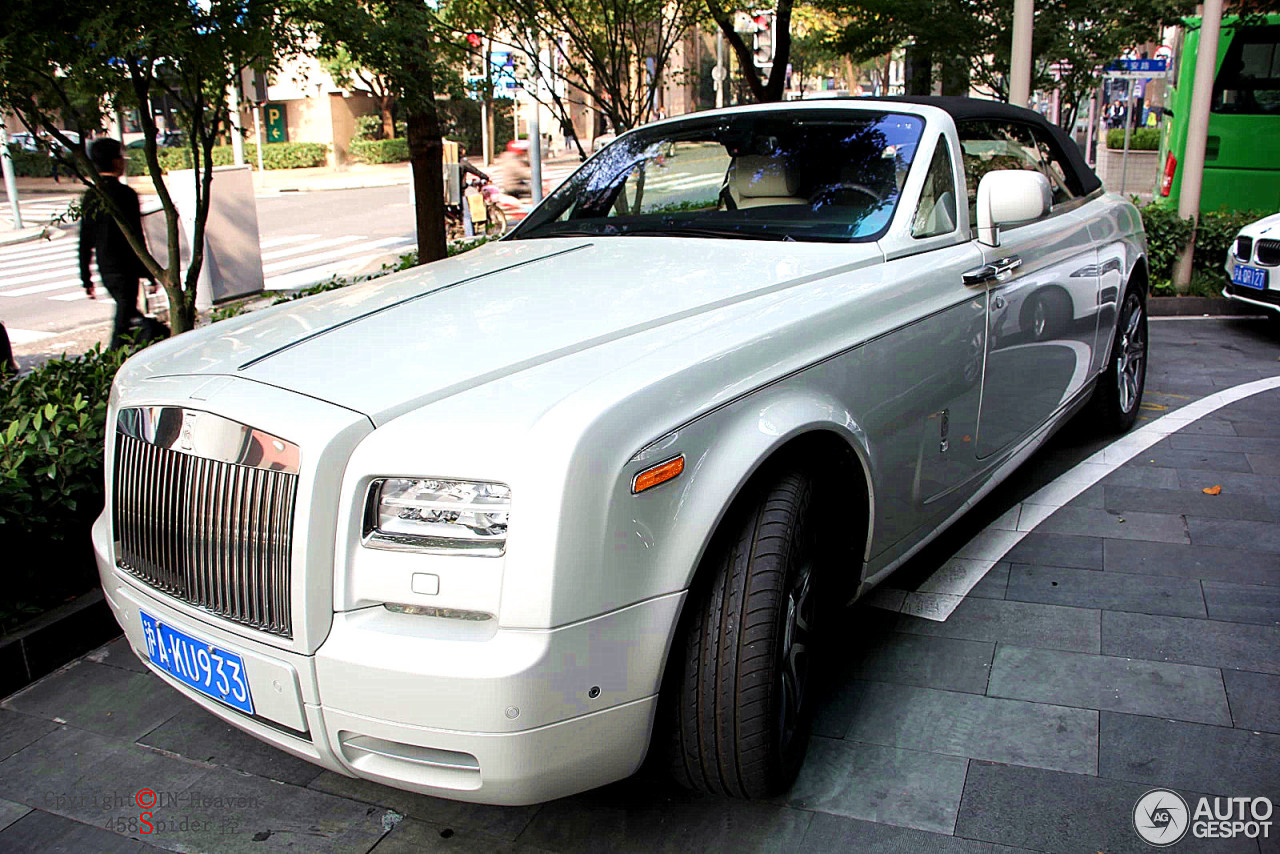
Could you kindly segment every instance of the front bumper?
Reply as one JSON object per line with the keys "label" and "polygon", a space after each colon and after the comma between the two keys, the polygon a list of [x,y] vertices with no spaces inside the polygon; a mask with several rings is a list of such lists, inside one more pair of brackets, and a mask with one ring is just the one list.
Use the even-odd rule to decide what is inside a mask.
{"label": "front bumper", "polygon": [[1280,314],[1280,292],[1269,290],[1264,292],[1260,292],[1260,296],[1265,295],[1277,301],[1271,302],[1242,295],[1239,290],[1233,291],[1230,286],[1223,289],[1222,294],[1225,298],[1237,301],[1257,308],[1261,308],[1276,314]]}
{"label": "front bumper", "polygon": [[[247,639],[242,632],[228,632],[214,616],[199,620],[169,605],[167,598],[114,567],[105,515],[94,525],[94,544],[106,598],[135,652],[160,677],[214,715],[279,748],[336,772],[430,795],[476,802],[515,805],[546,801],[624,778],[637,770],[647,750],[662,671],[684,593],[661,596],[553,630],[508,629],[439,618],[394,614],[379,606],[334,615],[331,631],[315,655],[304,655]],[[149,663],[138,610],[192,635],[242,655],[256,713],[251,717],[199,694]]]}

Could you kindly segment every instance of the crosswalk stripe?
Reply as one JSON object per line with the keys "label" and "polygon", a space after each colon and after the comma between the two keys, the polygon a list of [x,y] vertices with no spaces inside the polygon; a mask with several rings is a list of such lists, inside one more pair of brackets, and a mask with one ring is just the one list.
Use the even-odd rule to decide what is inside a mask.
{"label": "crosswalk stripe", "polygon": [[63,238],[47,241],[40,241],[38,247],[27,243],[17,244],[17,248],[0,251],[0,263],[4,263],[15,259],[39,256],[49,251],[54,247],[61,249],[61,247],[74,245],[74,240],[64,243],[67,239]]}
{"label": "crosswalk stripe", "polygon": [[271,291],[287,290],[307,286],[324,280],[334,275],[357,269],[379,257],[377,254],[369,254],[361,257],[345,259],[341,262],[299,270],[271,277],[266,280],[265,289]]}
{"label": "crosswalk stripe", "polygon": [[314,250],[327,248],[357,241],[364,239],[363,235],[346,235],[338,237],[315,241],[301,245],[292,246],[268,252],[264,252],[260,255],[264,261],[295,255]]}
{"label": "crosswalk stripe", "polygon": [[78,264],[65,264],[39,273],[10,278],[6,278],[0,286],[0,293],[8,292],[13,287],[37,282],[78,273]]}
{"label": "crosswalk stripe", "polygon": [[78,277],[63,279],[59,281],[22,288],[15,290],[6,290],[0,291],[0,297],[18,297],[58,290],[70,287],[82,287]]}
{"label": "crosswalk stripe", "polygon": [[6,332],[12,345],[22,345],[35,342],[52,336],[56,333],[12,328],[7,328]]}
{"label": "crosswalk stripe", "polygon": [[[348,246],[332,251],[317,254],[304,259],[308,262],[314,263],[340,259],[345,256],[358,251],[365,251],[369,249],[389,248],[394,245],[409,243],[413,239],[401,237],[393,237],[374,240],[352,246]],[[297,265],[301,259],[289,259],[262,265],[265,273],[281,271]]]}
{"label": "crosswalk stripe", "polygon": [[24,259],[19,263],[11,264],[0,262],[0,283],[4,276],[33,268],[45,267],[52,261],[59,262],[76,259],[78,254],[75,249],[64,250],[34,259]]}
{"label": "crosswalk stripe", "polygon": [[300,235],[287,235],[269,239],[264,241],[260,241],[260,249],[267,249],[292,243],[300,242],[317,239],[321,236],[317,234],[304,234]]}

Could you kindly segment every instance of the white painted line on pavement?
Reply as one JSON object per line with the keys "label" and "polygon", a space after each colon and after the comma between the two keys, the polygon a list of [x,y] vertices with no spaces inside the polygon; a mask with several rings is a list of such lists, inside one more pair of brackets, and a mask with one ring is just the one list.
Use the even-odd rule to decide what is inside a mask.
{"label": "white painted line on pavement", "polygon": [[12,344],[20,345],[35,342],[52,336],[56,333],[11,328],[7,328],[6,332]]}
{"label": "white painted line on pavement", "polygon": [[338,263],[309,268],[267,278],[264,285],[265,291],[278,291],[302,287],[321,282],[332,276],[354,270],[376,259],[379,255],[375,253],[355,258],[345,259]]}
{"label": "white painted line on pavement", "polygon": [[[262,253],[261,257],[265,261],[342,245],[366,239],[364,235],[345,235],[337,237],[320,240],[300,245],[289,246],[285,248]],[[297,263],[303,259],[295,259],[289,263]]]}
{"label": "white painted line on pavement", "polygon": [[867,596],[870,606],[944,622],[994,565],[1041,522],[1100,480],[1140,453],[1169,435],[1225,406],[1250,396],[1280,387],[1280,375],[1238,385],[1201,398],[1122,436],[1054,479],[980,531],[914,591],[879,586]]}
{"label": "white painted line on pavement", "polygon": [[301,235],[290,235],[273,238],[264,241],[260,241],[260,249],[267,249],[291,243],[302,242],[319,238],[320,234],[303,234]]}
{"label": "white painted line on pavement", "polygon": [[16,263],[8,263],[0,260],[0,281],[4,275],[20,273],[48,266],[52,263],[78,261],[78,252],[73,248],[66,250],[58,250],[45,255],[29,259],[22,259]]}
{"label": "white painted line on pavement", "polygon": [[301,261],[311,262],[317,264],[343,258],[359,252],[366,252],[374,249],[389,248],[394,245],[412,242],[412,238],[396,237],[390,237],[366,242],[312,255],[304,259],[296,258],[269,263],[262,266],[265,274],[285,270],[296,265]]}
{"label": "white painted line on pavement", "polygon": [[[10,290],[0,290],[0,297],[14,298],[72,287],[83,288],[80,279],[78,275],[73,278],[65,278],[59,281]],[[66,275],[66,271],[58,273],[58,275]]]}
{"label": "white painted line on pavement", "polygon": [[6,251],[0,251],[0,264],[16,259],[37,256],[48,252],[52,249],[59,249],[70,246],[76,246],[76,242],[65,242],[65,239],[30,241],[16,245],[22,249],[10,249]]}

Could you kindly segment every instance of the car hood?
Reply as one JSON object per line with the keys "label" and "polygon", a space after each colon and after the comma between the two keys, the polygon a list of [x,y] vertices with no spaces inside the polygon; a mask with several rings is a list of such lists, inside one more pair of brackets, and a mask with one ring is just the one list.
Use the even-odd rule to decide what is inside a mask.
{"label": "car hood", "polygon": [[1246,226],[1240,230],[1239,235],[1250,237],[1257,239],[1262,238],[1280,239],[1280,212],[1263,218]]}
{"label": "car hood", "polygon": [[823,244],[645,237],[609,238],[503,241],[454,258],[285,305],[226,320],[153,347],[130,362],[131,378],[200,374],[239,376],[329,401],[365,414],[377,424],[424,404],[546,362],[783,289],[882,260],[877,244]]}

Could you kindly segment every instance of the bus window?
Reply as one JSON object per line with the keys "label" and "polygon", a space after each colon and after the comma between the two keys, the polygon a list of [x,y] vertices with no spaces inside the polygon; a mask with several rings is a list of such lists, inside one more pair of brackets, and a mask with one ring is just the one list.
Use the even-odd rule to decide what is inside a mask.
{"label": "bus window", "polygon": [[1255,115],[1280,114],[1280,26],[1242,27],[1236,34],[1225,55],[1215,83],[1212,106],[1212,112],[1226,114]]}

